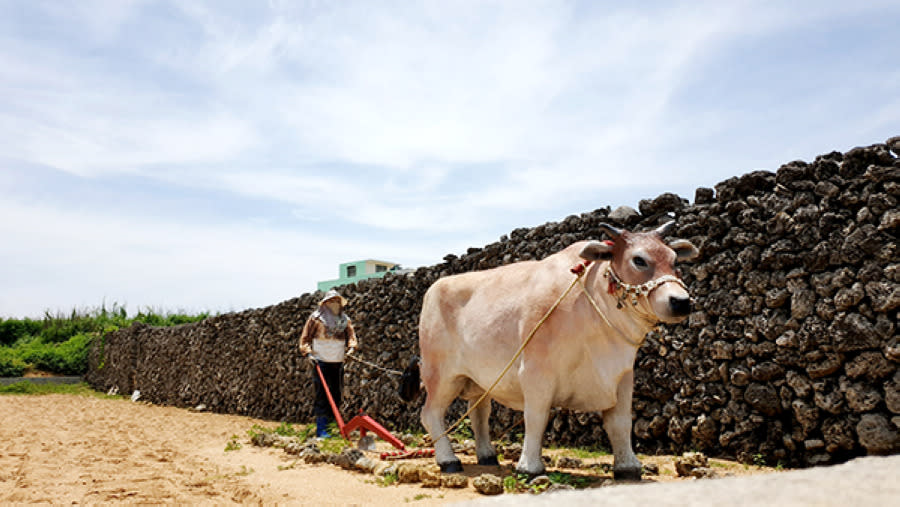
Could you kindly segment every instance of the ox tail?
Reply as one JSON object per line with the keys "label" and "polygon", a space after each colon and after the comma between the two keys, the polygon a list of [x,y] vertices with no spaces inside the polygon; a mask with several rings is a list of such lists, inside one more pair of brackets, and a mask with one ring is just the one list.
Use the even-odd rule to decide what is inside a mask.
{"label": "ox tail", "polygon": [[399,392],[400,398],[406,402],[413,402],[420,394],[422,390],[420,370],[420,359],[417,355],[413,357],[401,376]]}

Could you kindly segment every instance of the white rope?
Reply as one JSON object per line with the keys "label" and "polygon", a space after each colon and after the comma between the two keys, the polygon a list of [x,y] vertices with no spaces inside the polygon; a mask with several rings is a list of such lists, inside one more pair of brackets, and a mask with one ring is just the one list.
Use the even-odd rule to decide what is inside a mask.
{"label": "white rope", "polygon": [[611,264],[609,264],[604,274],[605,277],[609,278],[616,288],[621,287],[624,289],[622,293],[618,298],[618,303],[617,307],[621,309],[625,299],[629,294],[631,297],[631,302],[633,306],[637,306],[639,296],[647,296],[657,287],[666,283],[673,282],[678,284],[686,290],[687,288],[683,281],[671,274],[654,279],[639,285],[634,285],[623,282],[613,269]]}
{"label": "white rope", "polygon": [[376,369],[392,375],[401,376],[403,374],[401,371],[388,369],[372,363],[361,359],[355,356],[356,355],[347,354],[347,356],[355,361]]}
{"label": "white rope", "polygon": [[597,303],[591,295],[584,284],[583,280],[579,278],[583,291],[589,301],[596,312],[604,321],[609,327],[617,331],[621,335],[623,339],[636,348],[640,348],[645,338],[642,338],[636,342],[623,332],[611,324]]}

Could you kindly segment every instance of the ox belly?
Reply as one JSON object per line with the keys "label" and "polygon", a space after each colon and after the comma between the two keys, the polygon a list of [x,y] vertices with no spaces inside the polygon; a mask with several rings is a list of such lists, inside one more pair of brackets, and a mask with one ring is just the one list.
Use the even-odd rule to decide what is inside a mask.
{"label": "ox belly", "polygon": [[[594,360],[595,355],[587,352],[569,355],[548,363],[545,358],[529,358],[526,349],[525,358],[510,370],[492,390],[489,397],[501,404],[515,410],[523,410],[526,391],[534,389],[549,390],[552,394],[552,407],[588,412],[601,412],[617,405],[617,389],[622,377],[633,369],[634,353],[629,354],[627,350],[619,351],[619,356]],[[505,362],[494,362],[491,368],[480,367],[477,371],[467,370],[462,374],[469,379],[460,397],[468,400],[477,399],[490,387],[505,366],[508,359],[504,356]],[[511,351],[508,355],[510,359],[515,351]]]}
{"label": "ox belly", "polygon": [[580,350],[574,347],[570,355],[554,367],[558,373],[553,406],[587,412],[608,410],[618,403],[617,394],[621,380],[633,370],[637,350],[632,347],[603,338],[595,337],[588,339],[592,345],[584,344]]}

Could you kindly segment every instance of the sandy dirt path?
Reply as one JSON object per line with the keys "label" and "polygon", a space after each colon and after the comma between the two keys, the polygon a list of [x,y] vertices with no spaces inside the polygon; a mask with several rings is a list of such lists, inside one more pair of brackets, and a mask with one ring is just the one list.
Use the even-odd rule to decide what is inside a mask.
{"label": "sandy dirt path", "polygon": [[[194,412],[176,408],[137,403],[121,399],[106,399],[69,395],[22,396],[0,395],[0,503],[92,504],[113,502],[146,503],[232,504],[398,505],[407,502],[424,505],[460,502],[481,497],[475,490],[425,489],[418,484],[383,487],[375,484],[371,475],[347,472],[329,465],[308,465],[297,462],[281,450],[257,448],[247,444],[247,431],[255,424],[274,428],[278,423],[237,416]],[[234,434],[244,443],[242,449],[226,452],[224,448]]]}

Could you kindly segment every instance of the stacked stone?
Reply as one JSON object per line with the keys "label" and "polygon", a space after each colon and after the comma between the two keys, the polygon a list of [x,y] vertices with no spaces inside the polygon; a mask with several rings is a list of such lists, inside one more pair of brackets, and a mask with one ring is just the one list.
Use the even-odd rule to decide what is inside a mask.
{"label": "stacked stone", "polygon": [[[900,451],[900,339],[896,328],[900,301],[900,257],[897,250],[900,189],[900,137],[883,144],[818,156],[812,163],[795,161],[772,172],[758,171],[724,181],[712,189],[698,188],[693,204],[672,193],[641,202],[638,210],[604,208],[533,228],[520,228],[482,248],[470,248],[464,255],[447,255],[442,264],[341,287],[360,337],[362,359],[389,369],[401,370],[418,351],[416,326],[424,292],[439,277],[547,256],[578,240],[602,237],[597,225],[603,221],[638,230],[657,226],[674,214],[678,225],[674,235],[692,240],[702,250],[700,261],[680,268],[696,304],[687,322],[651,333],[638,355],[634,402],[636,447],[645,452],[699,450],[711,455],[802,466],[836,462],[867,453],[894,453]],[[143,400],[180,406],[206,405],[210,410],[288,421],[307,421],[312,415],[311,373],[300,361],[296,350],[300,329],[321,295],[316,292],[265,308],[218,316],[173,329],[137,325],[108,335],[92,349],[88,381],[99,389],[141,390]],[[348,362],[343,413],[347,419],[362,409],[393,430],[419,429],[419,404],[405,405],[397,396],[398,378],[361,363]],[[545,438],[550,443],[568,445],[608,445],[599,415],[561,410],[552,415]],[[518,418],[518,413],[495,405],[494,429],[505,429]],[[461,414],[464,407],[460,401],[451,407],[450,417]]]}
{"label": "stacked stone", "polygon": [[[756,172],[720,183],[715,190],[699,189],[693,206],[670,210],[680,213],[678,234],[692,239],[703,251],[704,260],[683,273],[697,305],[686,324],[665,329],[644,351],[637,364],[636,433],[644,442],[676,450],[693,449],[736,455],[747,462],[759,454],[769,461],[800,465],[829,463],[860,454],[897,452],[898,374],[897,308],[900,304],[897,241],[897,200],[900,195],[900,165],[885,144],[817,157],[813,163],[791,162],[774,173]],[[659,209],[650,201],[643,213]]]}

